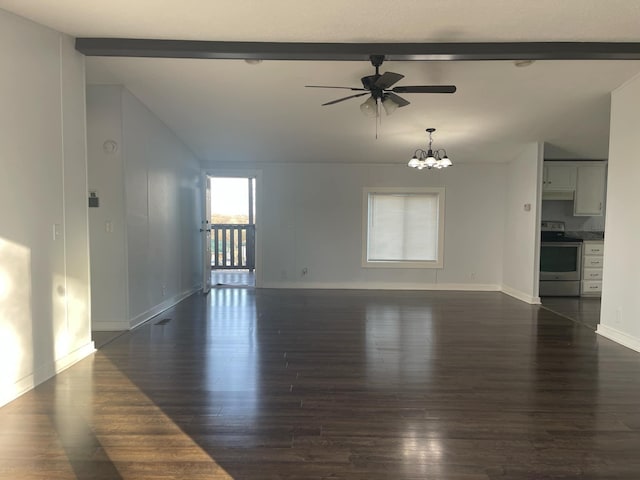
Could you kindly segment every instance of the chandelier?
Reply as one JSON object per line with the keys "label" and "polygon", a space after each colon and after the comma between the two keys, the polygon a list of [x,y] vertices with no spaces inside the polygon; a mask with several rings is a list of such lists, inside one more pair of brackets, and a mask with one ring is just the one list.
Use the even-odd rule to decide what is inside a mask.
{"label": "chandelier", "polygon": [[434,168],[438,169],[445,168],[452,165],[452,163],[444,149],[438,149],[434,150],[432,147],[432,134],[437,129],[433,128],[427,128],[426,130],[429,136],[429,143],[428,150],[418,149],[415,151],[413,156],[408,163],[408,166],[420,170],[425,168],[429,169]]}

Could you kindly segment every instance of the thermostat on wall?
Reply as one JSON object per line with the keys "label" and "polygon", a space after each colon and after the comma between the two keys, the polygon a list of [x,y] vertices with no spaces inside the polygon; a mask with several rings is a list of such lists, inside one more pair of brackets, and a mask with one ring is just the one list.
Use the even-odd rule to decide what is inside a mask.
{"label": "thermostat on wall", "polygon": [[99,206],[99,201],[98,192],[96,191],[89,191],[89,201],[88,206],[91,208],[98,208]]}

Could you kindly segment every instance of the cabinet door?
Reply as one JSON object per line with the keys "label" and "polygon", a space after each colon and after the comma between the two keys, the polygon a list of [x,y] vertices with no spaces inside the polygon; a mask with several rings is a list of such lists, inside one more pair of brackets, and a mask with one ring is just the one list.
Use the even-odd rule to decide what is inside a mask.
{"label": "cabinet door", "polygon": [[576,187],[576,165],[555,165],[551,162],[547,162],[544,166],[544,173],[543,190],[550,190],[573,191]]}
{"label": "cabinet door", "polygon": [[601,164],[599,165],[584,165],[578,167],[577,172],[576,190],[574,204],[574,216],[598,216],[603,215],[603,211],[605,190],[605,184],[606,166]]}

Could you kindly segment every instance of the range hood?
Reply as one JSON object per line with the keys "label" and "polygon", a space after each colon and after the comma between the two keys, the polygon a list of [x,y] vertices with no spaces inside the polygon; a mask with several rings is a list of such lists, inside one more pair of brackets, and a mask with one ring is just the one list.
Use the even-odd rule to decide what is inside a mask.
{"label": "range hood", "polygon": [[559,190],[555,191],[551,190],[547,190],[542,192],[542,200],[557,200],[574,201],[574,191]]}

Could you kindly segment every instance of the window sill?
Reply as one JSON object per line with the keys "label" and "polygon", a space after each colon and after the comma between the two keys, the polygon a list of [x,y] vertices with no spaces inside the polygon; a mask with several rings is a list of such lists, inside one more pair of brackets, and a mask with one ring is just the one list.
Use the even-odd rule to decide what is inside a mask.
{"label": "window sill", "polygon": [[362,268],[383,268],[406,269],[432,269],[443,268],[443,261],[362,261]]}

